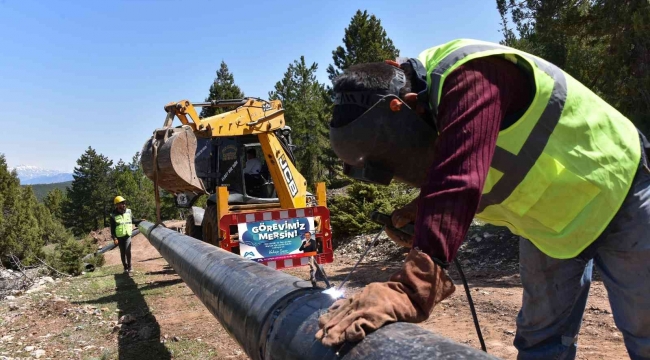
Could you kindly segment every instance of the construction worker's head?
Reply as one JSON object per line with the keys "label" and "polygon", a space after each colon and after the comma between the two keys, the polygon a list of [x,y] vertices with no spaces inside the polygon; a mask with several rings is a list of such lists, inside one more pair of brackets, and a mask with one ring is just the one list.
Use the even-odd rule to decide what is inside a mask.
{"label": "construction worker's head", "polygon": [[344,163],[344,174],[360,180],[387,185],[394,179],[419,187],[425,180],[428,166],[433,160],[433,151],[437,133],[431,118],[426,110],[428,100],[426,96],[426,74],[423,66],[415,59],[409,59],[401,65],[393,61],[354,65],[347,69],[333,81],[333,89],[335,96],[333,115],[330,126],[330,140],[333,150]]}
{"label": "construction worker's head", "polygon": [[247,159],[252,159],[256,157],[256,152],[254,148],[250,148],[246,151],[247,157]]}
{"label": "construction worker's head", "polygon": [[126,208],[126,200],[124,197],[120,196],[116,196],[114,199],[114,203],[116,210],[118,210],[120,212],[124,212]]}

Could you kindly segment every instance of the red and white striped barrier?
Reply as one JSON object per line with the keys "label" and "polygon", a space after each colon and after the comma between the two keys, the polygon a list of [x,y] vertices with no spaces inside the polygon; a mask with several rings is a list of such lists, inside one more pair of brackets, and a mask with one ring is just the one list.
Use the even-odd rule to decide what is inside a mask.
{"label": "red and white striped barrier", "polygon": [[333,251],[331,237],[332,237],[330,221],[330,214],[328,208],[321,206],[291,209],[262,211],[242,213],[234,213],[223,216],[219,223],[220,229],[225,232],[223,240],[220,243],[220,247],[232,253],[232,248],[240,246],[237,241],[231,241],[231,229],[237,230],[237,225],[243,223],[311,217],[317,217],[321,220],[315,230],[315,237],[320,246],[322,246],[322,251],[316,255],[313,253],[284,255],[266,259],[255,259],[254,261],[258,262],[278,270],[308,265],[309,261],[309,257],[314,256],[317,263],[321,264],[333,262]]}

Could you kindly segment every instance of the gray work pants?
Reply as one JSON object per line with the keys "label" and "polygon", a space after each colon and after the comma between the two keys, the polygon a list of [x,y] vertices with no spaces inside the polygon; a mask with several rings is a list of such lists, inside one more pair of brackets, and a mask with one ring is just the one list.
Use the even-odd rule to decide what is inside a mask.
{"label": "gray work pants", "polygon": [[600,237],[576,258],[562,260],[549,257],[536,248],[530,241],[522,238],[520,242],[520,274],[524,290],[522,307],[517,319],[517,332],[514,343],[519,352],[519,359],[575,359],[579,334],[591,282],[594,263],[602,277],[608,295],[615,323],[621,332],[630,358],[635,359],[650,359],[650,170],[642,161],[628,195],[618,213]]}
{"label": "gray work pants", "polygon": [[121,259],[124,269],[124,270],[128,270],[132,269],[131,264],[131,236],[125,236],[127,237],[118,238],[118,245],[120,252]]}

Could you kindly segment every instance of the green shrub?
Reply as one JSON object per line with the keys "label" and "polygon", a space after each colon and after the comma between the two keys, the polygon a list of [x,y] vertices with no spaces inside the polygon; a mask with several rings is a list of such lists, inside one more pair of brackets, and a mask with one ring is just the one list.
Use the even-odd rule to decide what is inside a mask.
{"label": "green shrub", "polygon": [[79,275],[84,269],[84,263],[92,264],[96,268],[105,265],[105,259],[103,254],[99,254],[83,259],[86,255],[95,253],[97,250],[91,239],[77,240],[73,238],[70,238],[58,244],[53,252],[46,254],[46,262],[58,271],[72,275]]}
{"label": "green shrub", "polygon": [[328,205],[330,212],[333,235],[337,244],[343,239],[347,237],[378,231],[381,227],[370,220],[369,215],[374,210],[389,214],[395,209],[405,205],[417,196],[418,190],[403,184],[393,183],[388,186],[381,186],[355,181],[348,187],[345,195],[334,196],[329,200]]}
{"label": "green shrub", "polygon": [[104,254],[95,254],[96,249],[93,248],[93,250],[83,252],[87,255],[88,254],[94,254],[94,256],[88,257],[90,258],[84,260],[84,263],[90,264],[94,266],[96,268],[103,266],[105,263],[105,259]]}
{"label": "green shrub", "polygon": [[70,238],[56,245],[54,252],[46,254],[46,258],[45,260],[48,264],[59,272],[75,275],[81,274],[82,269],[81,258],[83,251],[83,247],[80,241],[74,239],[74,238]]}
{"label": "green shrub", "polygon": [[327,189],[336,189],[344,187],[351,184],[353,182],[350,178],[342,176],[337,176],[335,177],[326,179],[325,181]]}

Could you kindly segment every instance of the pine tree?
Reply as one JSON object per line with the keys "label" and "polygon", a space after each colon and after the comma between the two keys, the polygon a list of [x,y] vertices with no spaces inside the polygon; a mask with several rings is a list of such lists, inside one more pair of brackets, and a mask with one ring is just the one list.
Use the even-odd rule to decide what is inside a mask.
{"label": "pine tree", "polygon": [[0,154],[0,195],[3,200],[3,204],[6,209],[11,208],[16,200],[15,196],[19,193],[20,184],[17,173],[15,169],[10,172],[7,165],[5,157],[3,154]]}
{"label": "pine tree", "polygon": [[70,238],[60,243],[57,247],[58,258],[55,262],[59,271],[65,272],[73,275],[77,275],[81,273],[83,266],[81,258],[88,253],[85,253],[83,243],[80,241]]}
{"label": "pine tree", "polygon": [[144,174],[139,161],[140,154],[136,153],[129,164],[121,160],[115,165],[112,171],[112,192],[123,197],[127,200],[128,208],[131,209],[134,217],[151,219],[155,219],[155,197],[153,183]]}
{"label": "pine tree", "polygon": [[121,158],[112,170],[112,179],[111,184],[113,193],[124,197],[129,203],[129,207],[133,207],[136,202],[134,202],[135,196],[139,191],[134,175],[133,170]]}
{"label": "pine tree", "polygon": [[139,160],[141,155],[137,152],[133,157],[130,164],[128,165],[132,172],[136,187],[136,191],[134,195],[129,195],[133,197],[130,203],[134,216],[138,218],[155,219],[155,198],[153,182],[148,178],[145,175]]}
{"label": "pine tree", "polygon": [[61,222],[62,216],[62,206],[65,198],[65,194],[60,189],[56,188],[49,192],[43,200],[43,203],[49,211],[54,219]]}
{"label": "pine tree", "polygon": [[303,55],[299,60],[295,60],[288,68],[282,80],[276,83],[275,90],[269,93],[269,98],[282,101],[285,112],[286,124],[292,128],[292,140],[297,147],[296,156],[299,170],[311,186],[324,177],[324,169],[320,162],[323,156],[323,149],[329,145],[327,135],[327,127],[326,122],[329,117],[325,115],[328,111],[325,99],[326,91],[323,85],[316,80],[317,63],[307,64]]}
{"label": "pine tree", "polygon": [[111,191],[110,180],[112,161],[89,147],[76,162],[78,166],[74,169],[72,186],[67,189],[67,199],[63,208],[64,222],[77,236],[102,227],[108,224],[107,217],[115,194]]}
{"label": "pine tree", "polygon": [[[561,68],[603,98],[607,102],[632,120],[638,128],[647,133],[650,131],[650,68],[650,3],[646,0],[618,0],[572,1],[558,0],[535,1],[523,0],[496,0],[497,7],[501,15],[504,37],[503,44],[537,55]],[[514,23],[514,28],[509,28],[509,19]]]}
{"label": "pine tree", "polygon": [[[337,237],[366,233],[376,228],[368,217],[370,211],[378,209],[390,213],[392,209],[403,205],[417,195],[417,190],[403,184],[394,183],[386,187],[355,181],[343,176],[341,162],[329,146],[324,149],[321,162],[327,168],[330,175],[330,187],[334,188],[350,184],[345,195],[332,197],[327,204],[332,211],[332,221],[333,231]],[[332,80],[344,70],[353,65],[362,63],[381,62],[388,59],[396,59],[399,55],[399,51],[388,36],[379,19],[365,11],[358,10],[345,30],[345,35],[343,39],[343,46],[339,46],[332,52],[333,62],[328,68],[329,79]],[[332,105],[331,88],[327,88],[329,95],[326,99],[330,107]]]}
{"label": "pine tree", "polygon": [[0,258],[3,264],[11,266],[9,255],[14,255],[25,265],[36,263],[36,257],[42,257],[42,248],[44,244],[61,242],[73,237],[58,220],[54,219],[46,206],[38,202],[31,186],[21,187],[16,172],[9,172],[3,155],[0,155]]}
{"label": "pine tree", "polygon": [[19,180],[15,170],[9,171],[4,155],[0,153],[0,254],[2,263],[9,264],[8,254],[12,253],[18,256],[19,244],[19,238],[17,238],[15,230],[11,226],[15,226],[19,219],[20,213],[24,212],[23,209],[16,209],[16,205],[20,203],[21,190]]}
{"label": "pine tree", "polygon": [[160,201],[161,199],[161,216],[162,220],[175,219],[181,218],[182,214],[187,214],[188,210],[176,206],[175,199],[173,195],[165,190],[161,190]]}
{"label": "pine tree", "polygon": [[[47,208],[43,203],[39,203],[34,194],[34,201],[30,203],[31,211],[34,215],[37,220],[41,237],[45,244],[49,243],[49,234],[51,234],[56,222]],[[27,187],[32,194],[34,193],[32,187]]]}
{"label": "pine tree", "polygon": [[30,186],[22,189],[18,187],[17,194],[13,195],[15,200],[13,205],[8,211],[8,215],[5,219],[2,241],[0,252],[3,256],[3,260],[7,260],[7,256],[12,254],[18,257],[25,266],[36,262],[35,256],[40,256],[43,244],[42,233],[33,210],[37,201]]}
{"label": "pine tree", "polygon": [[[204,101],[230,99],[236,99],[243,98],[244,94],[241,90],[235,83],[233,74],[231,74],[226,63],[222,61],[219,69],[216,74],[216,77],[211,86],[209,91],[209,95]],[[200,117],[204,118],[212,116],[228,111],[227,109],[205,107],[201,109]]]}
{"label": "pine tree", "polygon": [[396,59],[399,55],[399,50],[395,48],[392,41],[388,36],[379,19],[373,15],[369,15],[367,11],[358,10],[345,30],[345,35],[343,39],[343,46],[339,46],[332,52],[334,64],[329,66],[327,70],[330,80],[334,79],[342,71],[355,64],[373,62],[380,62],[389,59]]}
{"label": "pine tree", "polygon": [[[388,36],[380,21],[375,15],[371,15],[365,10],[358,10],[352,18],[348,26],[344,31],[343,46],[338,46],[332,53],[333,63],[328,66],[327,70],[330,80],[332,80],[351,65],[373,62],[379,62],[389,59],[396,59],[399,55],[399,51]],[[341,162],[328,144],[323,150],[321,162],[326,168],[329,175],[329,186],[338,187],[348,184],[349,180],[342,177],[342,169]],[[325,100],[330,109],[332,105],[331,92],[331,87],[327,87],[328,95]],[[331,112],[329,109],[325,122],[327,127],[326,133],[329,133],[329,120]]]}

